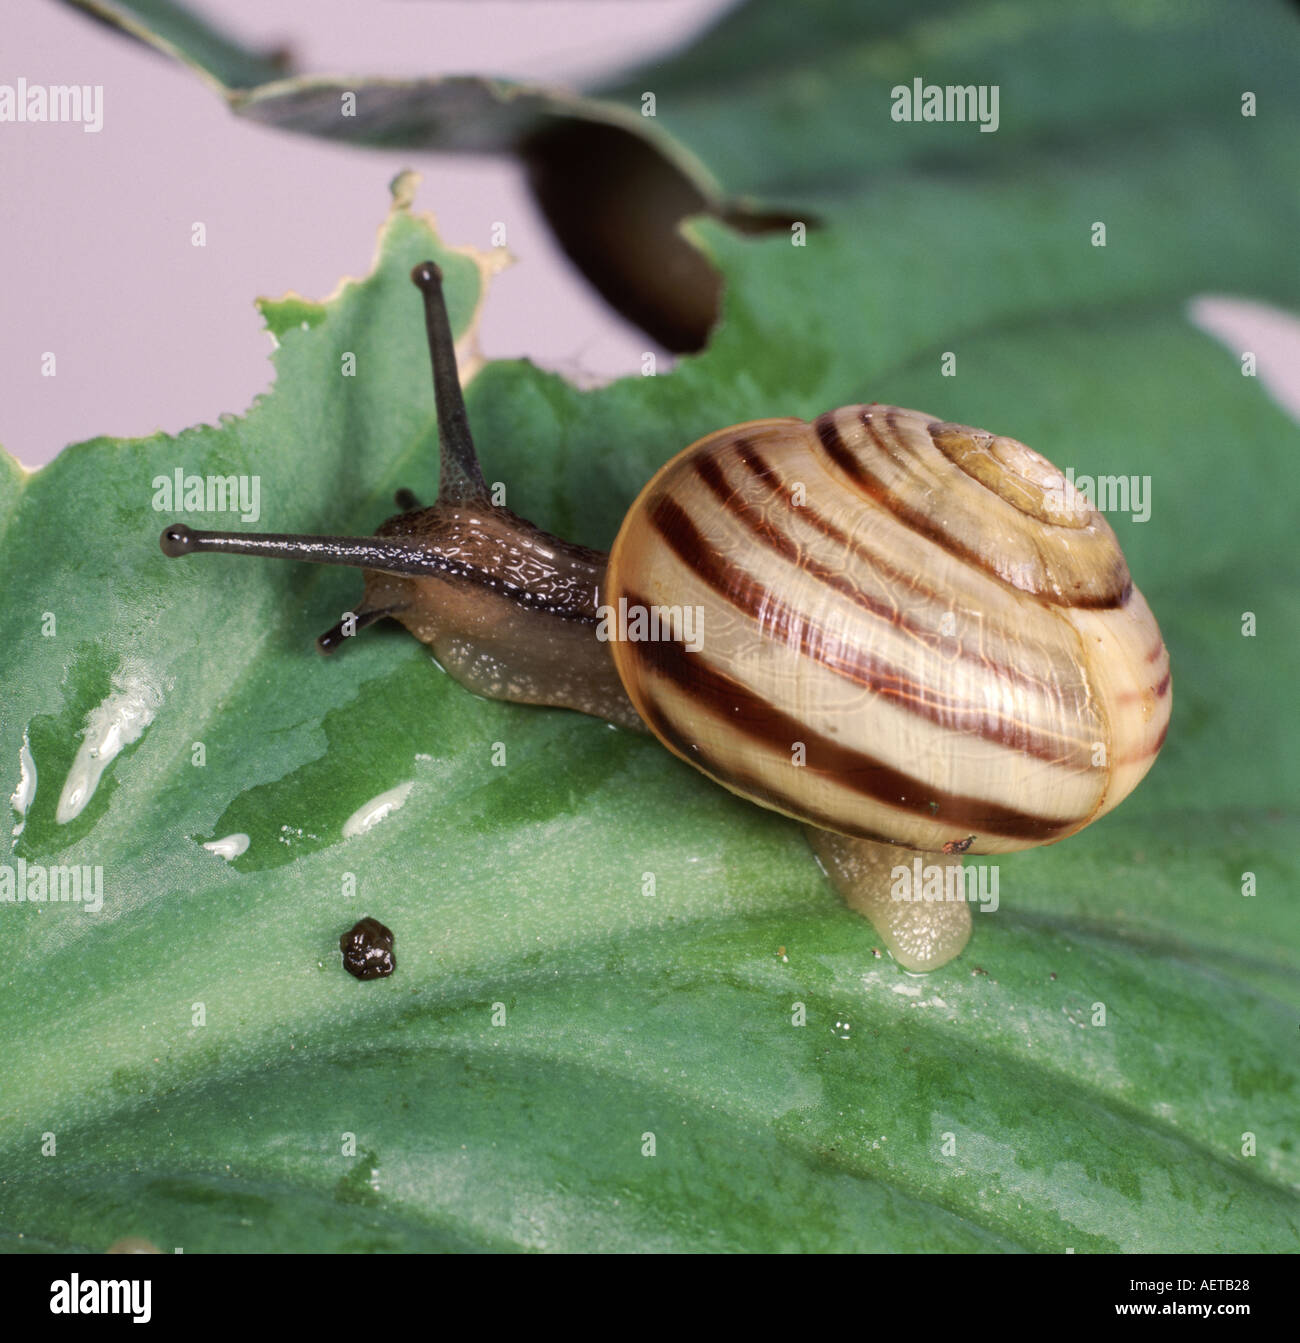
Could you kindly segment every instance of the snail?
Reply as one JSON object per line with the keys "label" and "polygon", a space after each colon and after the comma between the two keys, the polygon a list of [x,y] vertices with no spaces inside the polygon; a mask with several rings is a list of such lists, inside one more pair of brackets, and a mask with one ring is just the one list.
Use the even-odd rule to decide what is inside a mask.
{"label": "snail", "polygon": [[607,554],[554,537],[490,499],[470,432],[437,265],[423,262],[411,274],[423,297],[441,446],[440,493],[430,508],[400,490],[399,509],[370,539],[199,531],[174,523],[160,537],[168,557],[212,551],[362,567],[366,582],[360,607],[316,641],[323,652],[382,617],[395,619],[431,648],[440,666],[474,693],[493,698],[569,708],[654,735],[672,752],[740,796],[801,821],[824,871],[849,905],[869,917],[898,962],[908,970],[933,970],[959,953],[972,931],[968,899],[899,899],[894,875],[929,853],[960,870],[961,854],[998,854],[1058,841],[1112,810],[1145,776],[1163,742],[1171,708],[1169,659],[1155,619],[1132,579],[1112,529],[1047,460],[1018,441],[890,405],[849,406],[816,417],[762,419],[710,433],[669,460],[640,491]]}

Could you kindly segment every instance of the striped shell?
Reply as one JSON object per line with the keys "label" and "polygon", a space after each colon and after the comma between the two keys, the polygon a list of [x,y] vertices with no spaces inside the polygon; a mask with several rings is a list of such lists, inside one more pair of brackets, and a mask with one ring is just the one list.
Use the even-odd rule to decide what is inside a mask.
{"label": "striped shell", "polygon": [[604,600],[616,609],[695,607],[701,612],[697,638],[624,638],[611,645],[619,674],[640,716],[672,751],[739,795],[825,829],[935,851],[954,844],[971,853],[1005,852],[1062,839],[1116,806],[1145,775],[1164,739],[1171,707],[1169,659],[1155,620],[1132,581],[1112,529],[1045,459],[1019,442],[909,410],[877,405],[845,407],[815,420],[763,419],[710,434],[686,449],[655,474],[628,513],[611,552]]}

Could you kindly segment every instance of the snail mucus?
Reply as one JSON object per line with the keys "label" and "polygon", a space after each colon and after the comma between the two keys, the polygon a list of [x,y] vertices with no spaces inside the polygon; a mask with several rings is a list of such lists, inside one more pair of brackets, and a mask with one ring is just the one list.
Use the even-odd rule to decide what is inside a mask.
{"label": "snail mucus", "polygon": [[[814,419],[766,418],[722,429],[687,447],[653,475],[629,510],[608,554],[557,538],[491,501],[470,434],[438,266],[424,261],[411,274],[424,299],[441,449],[440,492],[429,508],[400,490],[397,513],[368,538],[164,529],[160,546],[169,557],[205,552],[262,556],[362,568],[365,594],[353,613],[316,641],[324,653],[381,617],[400,621],[467,688],[486,697],[571,709],[654,735],[670,750],[737,795],[801,821],[824,871],[849,905],[869,918],[901,966],[931,971],[959,953],[971,934],[968,899],[899,897],[896,875],[927,856],[959,872],[963,854],[1001,854],[1062,839],[1112,810],[1147,773],[1165,737],[1171,705],[1168,651],[1109,525],[1048,461],[1019,441],[891,405],[850,405]],[[611,634],[609,612],[669,612],[656,637]],[[699,612],[694,638],[684,638],[681,614]]]}

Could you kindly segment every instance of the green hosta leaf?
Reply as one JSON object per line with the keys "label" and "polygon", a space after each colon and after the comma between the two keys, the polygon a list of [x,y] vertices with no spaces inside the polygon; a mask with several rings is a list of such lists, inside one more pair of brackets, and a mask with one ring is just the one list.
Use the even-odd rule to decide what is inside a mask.
{"label": "green hosta leaf", "polygon": [[708,192],[710,179],[698,160],[635,111],[548,85],[474,75],[397,79],[381,76],[289,74],[267,58],[242,47],[172,0],[63,0],[68,4],[184,63],[216,87],[235,113],[269,126],[348,143],[385,148],[412,148],[475,153],[508,153],[518,150],[529,134],[555,122],[617,128],[648,140],[654,151],[688,177],[701,192]]}
{"label": "green hosta leaf", "polygon": [[[1253,122],[1216,109],[1231,78],[1216,74],[1201,102],[1167,110],[1148,133],[1060,163],[1031,141],[987,169],[822,184],[823,222],[802,247],[693,227],[728,282],[724,321],[708,351],[672,372],[583,394],[522,362],[487,365],[467,391],[487,479],[507,483],[511,508],[579,541],[606,546],[648,472],[703,432],[744,419],[882,399],[1014,434],[1080,473],[1150,476],[1151,520],[1111,519],[1173,652],[1175,717],[1155,771],[1117,812],[1067,842],[1002,861],[999,911],[981,915],[966,954],[924,979],[873,955],[871,928],[837,904],[795,825],[740,803],[655,745],[577,716],[479,701],[448,680],[409,636],[372,630],[327,662],[310,644],[360,593],[354,573],[211,557],[169,563],[158,553],[153,479],[181,471],[259,475],[263,529],[368,532],[389,513],[395,487],[432,495],[437,431],[410,265],[431,252],[444,264],[458,331],[480,302],[480,269],[396,208],[374,274],[319,305],[296,299],[263,305],[278,342],[275,388],[244,416],[170,438],[79,444],[31,477],[0,458],[6,641],[0,644],[0,786],[17,786],[25,739],[40,780],[9,862],[102,864],[104,908],[0,903],[7,954],[0,975],[0,1231],[8,1247],[102,1246],[128,1233],[188,1249],[514,1249],[1289,1250],[1296,1244],[1300,1166],[1294,1135],[1300,985],[1293,894],[1300,882],[1297,758],[1279,740],[1293,698],[1286,661],[1300,627],[1288,491],[1300,434],[1236,357],[1187,321],[1187,301],[1207,289],[1300,303],[1289,250],[1298,226],[1289,101]],[[83,811],[60,824],[57,807],[84,733],[131,699],[152,721],[108,766]],[[341,971],[337,936],[364,913],[395,930],[398,972],[363,985]],[[370,799],[409,783],[404,804],[368,833],[344,840],[343,821]],[[1241,26],[1242,81],[1280,40],[1264,18]],[[250,847],[228,862],[202,845],[239,830]],[[1053,40],[1033,86],[1052,87]],[[1107,247],[1089,245],[1092,221],[1108,222]]]}
{"label": "green hosta leaf", "polygon": [[[713,29],[684,51],[598,91],[604,101],[638,107],[645,91],[656,93],[655,120],[699,154],[726,190],[781,199],[822,199],[882,187],[882,176],[923,170],[942,172],[1026,171],[1026,150],[1047,148],[1054,155],[1053,176],[1082,158],[1108,161],[1133,149],[1154,163],[1153,140],[1209,127],[1248,147],[1256,126],[1239,115],[1243,91],[1254,92],[1264,121],[1295,115],[1295,65],[1300,39],[1292,7],[1280,0],[1243,7],[1224,0],[1189,5],[1179,0],[1090,0],[1083,4],[1045,5],[1033,0],[964,3],[960,0],[889,0],[863,7],[838,0],[804,0],[794,24],[784,0],[751,0],[730,10]],[[927,85],[998,89],[996,130],[986,133],[970,121],[892,121],[895,87],[913,88],[915,78]]]}
{"label": "green hosta leaf", "polygon": [[243,47],[187,8],[168,0],[65,0],[106,25],[113,27],[181,61],[223,89],[251,87],[275,80],[282,72],[276,58]]}

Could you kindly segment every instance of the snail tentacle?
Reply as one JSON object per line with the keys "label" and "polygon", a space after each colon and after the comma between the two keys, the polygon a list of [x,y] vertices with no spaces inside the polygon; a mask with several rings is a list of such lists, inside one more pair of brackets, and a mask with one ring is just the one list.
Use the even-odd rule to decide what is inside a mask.
{"label": "snail tentacle", "polygon": [[474,445],[457,369],[454,341],[442,291],[442,271],[433,261],[424,261],[412,270],[411,279],[422,294],[435,391],[441,453],[441,473],[438,498],[441,503],[460,503],[487,499],[488,492]]}

